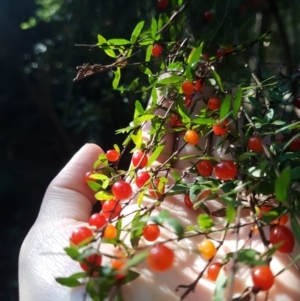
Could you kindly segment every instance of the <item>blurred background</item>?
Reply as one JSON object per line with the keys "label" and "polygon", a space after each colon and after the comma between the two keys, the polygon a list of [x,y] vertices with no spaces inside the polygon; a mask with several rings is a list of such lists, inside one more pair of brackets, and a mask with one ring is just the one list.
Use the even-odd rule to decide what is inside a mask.
{"label": "blurred background", "polygon": [[[138,81],[141,87],[147,85],[147,78],[135,67],[128,68],[122,74],[121,91],[114,91],[111,84],[113,75],[110,70],[77,82],[73,82],[76,72],[76,66],[86,63],[110,64],[114,59],[107,57],[100,49],[78,46],[74,44],[97,44],[97,33],[107,38],[130,38],[131,33],[138,21],[145,20],[147,27],[152,17],[157,17],[160,12],[170,16],[180,0],[170,0],[167,8],[162,12],[157,7],[157,0],[130,1],[118,0],[111,1],[107,0],[0,0],[0,164],[0,220],[3,230],[0,241],[0,300],[18,301],[17,263],[20,246],[36,217],[46,188],[51,180],[78,149],[86,142],[95,142],[105,150],[112,148],[114,143],[121,144],[125,137],[121,135],[115,135],[115,130],[128,125],[133,115],[134,101],[138,99],[145,105],[147,101],[147,95],[131,85],[133,81]],[[200,0],[188,1],[191,5],[185,12],[186,31],[176,38],[181,39],[187,36],[209,40],[207,51],[212,55],[222,45],[233,46],[243,42],[250,42],[271,29],[270,41],[251,45],[247,51],[259,58],[259,65],[262,71],[270,67],[274,72],[283,66],[286,73],[293,73],[299,63],[300,0],[290,0],[287,5],[286,0],[222,0],[208,1]],[[213,12],[213,18],[207,21],[204,17],[206,11]]]}

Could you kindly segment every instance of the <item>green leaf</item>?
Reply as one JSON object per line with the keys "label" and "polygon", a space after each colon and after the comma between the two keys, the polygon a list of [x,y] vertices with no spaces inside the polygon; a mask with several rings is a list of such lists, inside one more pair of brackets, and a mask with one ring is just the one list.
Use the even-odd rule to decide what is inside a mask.
{"label": "green leaf", "polygon": [[188,187],[186,184],[184,184],[179,183],[172,186],[172,188],[168,193],[168,195],[177,195],[181,193],[183,193],[183,194],[187,191]]}
{"label": "green leaf", "polygon": [[136,100],[135,103],[135,108],[139,115],[143,115],[145,112],[143,107],[141,103],[139,102],[141,101]]}
{"label": "green leaf", "polygon": [[159,85],[166,85],[175,84],[179,84],[183,82],[183,78],[181,76],[173,75],[172,76],[165,78],[161,79],[156,83]]}
{"label": "green leaf", "polygon": [[203,41],[198,47],[193,49],[190,54],[188,58],[188,65],[186,71],[186,72],[188,79],[192,79],[192,74],[191,69],[193,64],[197,62],[200,58],[202,53],[203,45]]}
{"label": "green leaf", "polygon": [[64,249],[64,250],[68,256],[74,260],[78,260],[77,259],[81,254],[78,250],[78,248],[76,247],[67,247],[65,248]]}
{"label": "green leaf", "polygon": [[110,44],[116,45],[118,46],[131,44],[131,42],[125,39],[109,39],[107,42]]}
{"label": "green leaf", "polygon": [[140,207],[143,201],[144,197],[145,190],[144,190],[140,192],[139,192],[137,200],[137,205]]}
{"label": "green leaf", "polygon": [[165,218],[165,223],[166,223],[173,228],[174,232],[175,232],[179,239],[183,237],[184,233],[184,229],[177,219],[173,218],[167,218],[166,220]]}
{"label": "green leaf", "polygon": [[108,42],[106,40],[102,35],[98,34],[97,36],[98,42],[97,46],[98,44],[99,46],[103,44],[106,44]]}
{"label": "green leaf", "polygon": [[158,145],[155,150],[152,154],[148,160],[147,166],[145,167],[147,167],[151,166],[160,155],[162,152],[165,146],[163,143],[162,145]]}
{"label": "green leaf", "polygon": [[154,118],[155,116],[156,115],[152,115],[148,114],[149,115],[144,115],[137,118],[133,120],[134,126],[136,126],[136,127],[147,121],[148,121]]}
{"label": "green leaf", "polygon": [[291,225],[293,233],[293,234],[295,238],[299,245],[300,243],[300,228],[299,221],[295,212],[295,211],[292,210],[291,215]]}
{"label": "green leaf", "polygon": [[192,203],[193,202],[197,199],[197,197],[201,191],[202,190],[202,186],[198,185],[193,185],[190,189],[189,195],[191,199]]}
{"label": "green leaf", "polygon": [[153,46],[151,45],[150,44],[147,48],[145,60],[145,62],[149,62],[152,56],[152,50]]}
{"label": "green leaf", "polygon": [[290,184],[290,180],[291,174],[290,167],[286,167],[281,173],[275,182],[275,195],[277,200],[283,202],[287,202],[288,190],[289,192]]}
{"label": "green leaf", "polygon": [[123,282],[126,283],[130,282],[134,280],[140,276],[140,274],[134,271],[130,270],[129,270],[127,274],[125,280],[124,278]]}
{"label": "green leaf", "polygon": [[271,122],[274,117],[275,113],[274,109],[272,108],[268,110],[267,114],[266,114],[264,119],[269,123],[270,122]]}
{"label": "green leaf", "polygon": [[280,120],[276,120],[274,121],[270,124],[275,125],[281,126],[279,125],[284,125],[287,123],[284,121]]}
{"label": "green leaf", "polygon": [[[60,277],[56,278],[56,281],[60,284],[64,286],[70,287],[74,287],[78,286],[82,284],[79,280],[76,280],[78,279],[71,276],[70,277],[64,278],[65,277]],[[84,273],[85,275],[86,277],[86,273]]]}
{"label": "green leaf", "polygon": [[127,269],[125,268],[130,268],[135,266],[139,263],[145,260],[146,259],[149,252],[147,251],[144,251],[140,252],[136,254],[130,259],[126,262],[126,266],[123,268]]}
{"label": "green leaf", "polygon": [[151,93],[151,98],[152,104],[154,107],[157,103],[157,96],[158,98],[157,94],[157,90],[156,87],[153,87]]}
{"label": "green leaf", "polygon": [[136,44],[135,43],[143,28],[145,21],[140,21],[136,26],[133,31],[131,37],[130,41],[131,41],[132,44]]}
{"label": "green leaf", "polygon": [[87,183],[88,185],[92,190],[96,192],[97,191],[102,188],[102,185],[93,181],[88,181]]}
{"label": "green leaf", "polygon": [[171,169],[171,174],[175,181],[178,182],[182,179],[181,178],[179,174],[173,169]]}
{"label": "green leaf", "polygon": [[241,106],[242,99],[243,93],[242,89],[239,87],[235,97],[233,108],[233,117],[236,118]]}
{"label": "green leaf", "polygon": [[157,22],[155,18],[152,18],[151,23],[151,36],[153,39],[154,40],[155,40],[157,31]]}
{"label": "green leaf", "polygon": [[142,140],[142,131],[140,128],[136,135],[131,135],[132,140],[136,146],[138,150],[139,149],[141,148]]}
{"label": "green leaf", "polygon": [[188,111],[187,110],[186,106],[183,104],[183,100],[180,100],[179,103],[178,108],[178,112],[182,118],[183,122],[187,123],[190,122],[191,118],[190,120],[190,115]]}
{"label": "green leaf", "polygon": [[120,153],[120,149],[118,145],[116,144],[113,145],[113,146],[115,150],[119,153]]}
{"label": "green leaf", "polygon": [[258,153],[252,152],[246,152],[242,154],[238,157],[238,161],[240,162],[244,161],[250,157],[254,157],[259,155]]}
{"label": "green leaf", "polygon": [[291,175],[290,173],[291,177],[291,181],[292,180],[300,179],[300,168],[299,166],[291,170]]}
{"label": "green leaf", "polygon": [[228,280],[228,275],[225,273],[224,268],[221,268],[216,281],[216,285],[213,298],[212,301],[224,301],[225,295],[224,297],[225,293],[226,284]]}
{"label": "green leaf", "polygon": [[92,299],[94,301],[101,301],[101,300],[98,293],[96,289],[96,284],[94,280],[94,279],[91,278],[86,285],[86,289],[89,295]]}
{"label": "green leaf", "polygon": [[113,195],[105,191],[100,191],[95,194],[95,198],[100,201],[104,201],[113,199]]}
{"label": "green leaf", "polygon": [[104,52],[109,56],[113,58],[117,58],[117,56],[113,49],[109,48],[103,48]]}
{"label": "green leaf", "polygon": [[226,216],[228,223],[232,223],[234,221],[236,212],[234,207],[230,205],[228,205],[226,209]]}
{"label": "green leaf", "polygon": [[[264,261],[260,259],[261,257],[259,252],[253,249],[241,249],[236,252],[238,252],[237,257],[238,262],[243,263],[243,264],[252,266],[259,265],[260,265],[267,262],[266,261],[265,259]],[[227,253],[225,257],[225,260],[233,259],[235,255],[235,252],[229,252],[231,253]]]}
{"label": "green leaf", "polygon": [[204,231],[210,231],[213,225],[214,225],[213,221],[209,215],[205,213],[201,214],[197,217],[198,224],[201,230]]}
{"label": "green leaf", "polygon": [[215,70],[211,69],[210,70],[219,87],[222,92],[224,92],[224,91],[221,79],[217,72]]}
{"label": "green leaf", "polygon": [[114,70],[114,79],[112,85],[115,90],[118,86],[120,81],[121,75],[121,68],[119,67],[118,66],[115,72]]}
{"label": "green leaf", "polygon": [[221,121],[227,114],[228,114],[230,110],[231,100],[231,95],[229,94],[228,93],[222,103],[220,110],[220,117],[219,117]]}
{"label": "green leaf", "polygon": [[208,125],[215,124],[217,123],[215,119],[203,118],[198,117],[198,118],[193,119],[192,121],[194,124],[203,125]]}
{"label": "green leaf", "polygon": [[143,229],[146,224],[146,221],[142,221],[140,217],[140,211],[137,211],[132,221],[132,225],[130,233],[130,240],[131,244],[134,249],[138,246],[139,241],[143,233]]}
{"label": "green leaf", "polygon": [[106,175],[102,174],[91,174],[89,177],[93,179],[101,180],[105,180],[109,179]]}

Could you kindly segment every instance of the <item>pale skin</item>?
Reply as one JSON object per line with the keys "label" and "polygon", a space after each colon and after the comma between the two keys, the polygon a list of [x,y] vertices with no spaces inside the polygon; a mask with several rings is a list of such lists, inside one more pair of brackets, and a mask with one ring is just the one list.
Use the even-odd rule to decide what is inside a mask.
{"label": "pale skin", "polygon": [[[84,286],[74,289],[63,287],[55,281],[55,277],[66,277],[81,270],[77,263],[64,254],[63,250],[69,243],[69,238],[73,230],[78,227],[87,224],[95,201],[93,193],[83,181],[83,175],[92,169],[94,163],[103,151],[100,147],[94,144],[85,144],[74,156],[50,184],[47,190],[37,219],[24,241],[20,252],[19,273],[20,301],[76,301],[91,300],[88,298],[84,299],[85,291]],[[175,264],[169,271],[161,273],[151,271],[145,263],[139,264],[137,271],[141,273],[140,277],[122,288],[125,301],[146,301],[159,300],[178,301],[186,289],[181,288],[176,292],[176,287],[181,284],[188,285],[192,283],[208,262],[195,252],[199,243],[203,240],[203,236],[199,236],[177,242],[171,242],[167,245],[175,250],[176,258]],[[275,283],[266,298],[266,293],[259,293],[256,300],[283,301],[289,301],[300,300],[300,274],[294,265],[290,268],[275,279]],[[183,194],[175,197],[167,197],[157,212],[162,209],[168,209],[172,216],[176,217],[184,227],[191,224],[195,224],[197,216],[200,212],[187,208],[183,201]],[[194,292],[190,292],[183,300],[192,301],[208,301],[212,300],[215,284],[207,279],[205,272],[202,278],[195,287]],[[252,285],[247,267],[240,267],[235,277],[233,293],[241,292],[248,286]],[[225,253],[234,251],[236,247],[236,234],[229,232],[214,262],[221,258]],[[287,255],[275,255],[271,263],[271,268],[275,274],[291,262]],[[165,156],[161,156],[154,165],[162,164],[172,151],[174,139],[173,134],[165,137]],[[190,164],[189,160],[173,162],[173,167],[181,174]],[[251,247],[262,252],[264,248],[257,234],[251,241]],[[243,227],[240,232],[240,244],[243,244],[249,233],[249,227]],[[207,202],[210,209],[215,210],[223,206],[218,200]],[[177,236],[164,229],[158,241]],[[180,156],[184,156],[195,152],[193,147],[185,147]],[[138,208],[133,202],[121,213],[126,214]],[[111,252],[111,246],[103,245],[100,250],[107,253]],[[214,152],[215,157],[227,156],[219,149]],[[296,245],[293,256],[300,253],[300,247]],[[182,136],[179,136],[179,149],[183,142]],[[145,140],[147,140],[147,126],[144,130]],[[205,139],[201,139],[200,145],[205,146]],[[191,177],[184,181],[193,181]],[[226,272],[230,275],[230,266]],[[158,114],[164,114],[161,110]],[[220,239],[220,235],[216,238]]]}

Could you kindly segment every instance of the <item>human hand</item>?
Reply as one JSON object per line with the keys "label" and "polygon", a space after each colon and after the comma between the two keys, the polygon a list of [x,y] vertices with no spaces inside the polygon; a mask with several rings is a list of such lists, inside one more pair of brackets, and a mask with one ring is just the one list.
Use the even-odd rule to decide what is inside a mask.
{"label": "human hand", "polygon": [[[61,286],[55,282],[55,277],[66,276],[79,271],[78,265],[62,252],[63,247],[68,245],[70,235],[74,229],[86,224],[90,216],[93,203],[93,195],[89,189],[82,180],[82,175],[89,171],[99,155],[103,151],[95,145],[86,145],[77,153],[50,185],[45,196],[38,219],[25,240],[20,253],[20,300],[62,300],[79,301],[84,300],[85,288],[81,287],[72,290]],[[132,282],[123,286],[122,290],[125,300],[179,300],[185,290],[181,288],[178,292],[174,291],[179,284],[189,285],[195,280],[207,262],[194,252],[202,238],[196,236],[177,242],[176,240],[167,244],[176,251],[176,260],[174,266],[169,270],[163,273],[152,272],[145,263],[140,264],[137,269],[142,275]],[[268,300],[295,300],[299,297],[296,288],[300,285],[300,281],[295,268],[291,268],[276,278],[276,285],[270,290]],[[157,210],[167,209],[171,215],[177,218],[185,229],[186,225],[195,224],[199,212],[187,208],[183,201],[183,196],[168,196]],[[209,281],[204,276],[195,287],[195,291],[187,295],[185,299],[189,301],[198,300],[201,295],[201,300],[208,301],[212,299],[215,284]],[[235,282],[235,290],[240,291],[251,283],[248,271],[243,269],[238,272]],[[235,250],[235,235],[230,233],[226,237],[217,257],[219,258],[227,252]],[[289,263],[287,256],[277,255],[272,260],[272,267],[276,273]],[[186,169],[190,163],[186,161],[177,161],[172,166],[180,173]],[[213,200],[207,203],[212,211],[223,207],[222,203],[217,200]],[[166,136],[166,154],[173,148],[173,136]],[[249,228],[245,227],[240,232],[241,244],[248,238]],[[138,209],[133,202],[121,212],[126,214]],[[182,156],[194,153],[194,148],[186,146],[181,153]],[[251,242],[253,248],[258,249],[264,248],[255,237]],[[170,238],[170,231],[164,230],[160,238],[162,241]],[[213,154],[217,157],[226,155],[218,147]],[[100,249],[104,254],[112,249],[108,246],[104,246]],[[178,150],[182,147],[183,140],[180,136]],[[156,164],[162,163],[166,159],[161,157]],[[259,295],[258,300],[265,300],[265,295]],[[201,145],[205,145],[206,140],[202,138]],[[184,180],[192,181],[192,178]],[[284,291],[284,295],[279,293]]]}

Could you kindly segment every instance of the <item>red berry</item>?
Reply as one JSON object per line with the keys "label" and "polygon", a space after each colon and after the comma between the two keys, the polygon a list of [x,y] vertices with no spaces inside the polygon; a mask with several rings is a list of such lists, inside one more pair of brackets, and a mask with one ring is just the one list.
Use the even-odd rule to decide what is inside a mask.
{"label": "red berry", "polygon": [[[289,216],[288,218],[288,214],[284,214],[279,219],[275,219],[269,224],[275,225],[279,224],[280,225],[284,225],[288,222]],[[258,216],[258,219],[262,218],[266,212],[270,211],[274,209],[274,207],[270,206],[264,206],[260,208]]]}
{"label": "red berry", "polygon": [[223,120],[225,121],[221,122],[218,120],[217,121],[218,123],[213,125],[213,131],[215,135],[220,136],[225,136],[228,130],[228,120]]}
{"label": "red berry", "polygon": [[193,86],[192,82],[188,81],[184,81],[186,82],[183,82],[182,87],[181,85],[182,90],[185,95],[192,95],[194,91],[194,84]]}
{"label": "red berry", "polygon": [[213,111],[218,109],[220,108],[222,103],[221,104],[221,100],[217,97],[211,97],[208,102],[208,109]]}
{"label": "red berry", "polygon": [[190,195],[185,195],[184,198],[184,203],[185,203],[187,207],[192,208],[193,208],[194,205],[191,200],[189,196]]}
{"label": "red berry", "polygon": [[111,162],[115,162],[119,160],[120,154],[117,150],[113,149],[114,150],[108,150],[106,153],[107,160]]}
{"label": "red berry", "polygon": [[215,175],[221,180],[229,180],[235,178],[237,174],[237,168],[234,162],[235,161],[229,160],[225,161],[222,161],[218,163],[215,167]]}
{"label": "red berry", "polygon": [[172,114],[170,119],[170,123],[173,128],[177,128],[178,127],[183,126],[182,120],[181,119],[178,115],[174,114]]}
{"label": "red berry", "polygon": [[156,178],[152,181],[155,183],[150,182],[148,187],[149,189],[149,195],[154,198],[160,198],[164,192],[165,188],[165,187],[164,183],[160,183],[160,179],[158,178]]}
{"label": "red berry", "polygon": [[290,229],[284,226],[280,225],[275,225],[277,226],[271,226],[270,233],[270,242],[274,245],[278,243],[282,243],[280,247],[278,249],[279,252],[284,253],[288,253],[292,252],[295,244],[295,241],[294,236]]}
{"label": "red berry", "polygon": [[191,97],[192,96],[185,96],[184,99],[184,105],[187,107],[191,107],[193,103],[193,101]]}
{"label": "red berry", "polygon": [[100,213],[96,213],[92,215],[89,220],[89,225],[92,226],[96,226],[97,229],[101,229],[102,228],[106,225],[107,221],[106,217],[102,214]]}
{"label": "red berry", "polygon": [[141,188],[150,178],[150,174],[148,172],[144,171],[140,171],[140,173],[139,171],[136,177],[136,184],[138,188]]}
{"label": "red berry", "polygon": [[96,182],[97,180],[89,177],[97,172],[93,171],[90,171],[86,173],[84,177],[84,182],[87,183],[89,181]]}
{"label": "red berry", "polygon": [[130,184],[124,181],[119,181],[115,183],[114,183],[112,187],[112,192],[114,196],[117,200],[122,200],[130,198],[132,194],[132,189]]}
{"label": "red berry", "polygon": [[260,138],[255,136],[256,137],[251,137],[248,141],[248,148],[254,152],[261,152],[263,151],[263,147],[262,142]]}
{"label": "red berry", "polygon": [[207,269],[207,278],[212,281],[216,281],[216,280],[223,265],[223,264],[219,262],[214,262],[216,263],[212,263]]}
{"label": "red berry", "polygon": [[160,233],[160,229],[158,225],[154,224],[147,224],[143,229],[143,234],[144,238],[148,241],[154,241],[159,237]]}
{"label": "red berry", "polygon": [[158,0],[157,3],[157,7],[162,10],[166,9],[168,5],[168,0]]}
{"label": "red berry", "polygon": [[195,81],[194,84],[194,89],[197,91],[201,91],[204,85],[203,81],[200,79],[199,79]]}
{"label": "red berry", "polygon": [[273,286],[274,282],[274,276],[269,266],[270,265],[262,265],[264,266],[259,266],[253,267],[251,272],[252,280],[254,288],[264,291],[267,291]]}
{"label": "red berry", "polygon": [[102,213],[105,217],[107,220],[112,219],[119,216],[122,208],[119,202],[120,201],[114,200],[106,200],[102,205]]}
{"label": "red berry", "polygon": [[289,145],[289,149],[292,151],[300,151],[300,137],[298,137],[292,141]]}
{"label": "red berry", "polygon": [[213,17],[213,13],[211,11],[207,11],[205,12],[203,17],[205,22],[207,22],[211,21]]}
{"label": "red berry", "polygon": [[102,257],[103,256],[94,254],[89,256],[84,259],[84,262],[80,263],[81,268],[85,271],[91,271],[93,270],[91,266],[92,265],[96,266],[100,266],[102,262]]}
{"label": "red berry", "polygon": [[189,130],[185,133],[184,137],[185,141],[190,144],[193,145],[195,145],[199,143],[199,136],[197,132],[193,130]]}
{"label": "red berry", "polygon": [[202,54],[202,56],[201,56],[205,63],[206,63],[210,62],[210,58],[208,54]]}
{"label": "red berry", "polygon": [[204,177],[208,177],[212,175],[213,170],[213,166],[210,160],[200,160],[197,164],[197,169],[199,174]]}
{"label": "red berry", "polygon": [[217,50],[216,53],[216,59],[222,59],[225,53],[224,49],[221,48]]}
{"label": "red berry", "polygon": [[132,157],[132,163],[134,166],[135,167],[143,168],[147,165],[148,161],[148,157],[147,156],[144,152],[138,150],[138,151],[135,152]]}
{"label": "red berry", "polygon": [[78,245],[83,242],[90,242],[94,237],[92,230],[86,227],[80,227],[76,229],[75,229],[72,234],[70,240],[74,245]]}
{"label": "red berry", "polygon": [[158,44],[154,44],[152,50],[152,55],[157,58],[158,57],[162,54],[163,50],[162,46]]}
{"label": "red berry", "polygon": [[173,264],[174,260],[174,252],[168,247],[162,244],[158,244],[160,245],[156,245],[150,249],[147,259],[149,267],[154,270],[160,272],[165,271],[171,268]]}

